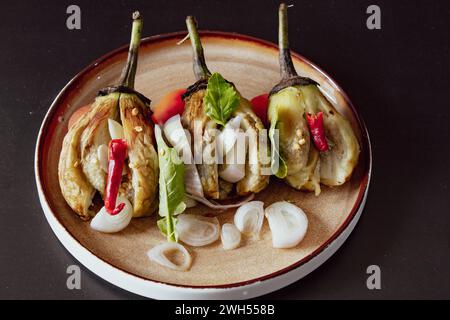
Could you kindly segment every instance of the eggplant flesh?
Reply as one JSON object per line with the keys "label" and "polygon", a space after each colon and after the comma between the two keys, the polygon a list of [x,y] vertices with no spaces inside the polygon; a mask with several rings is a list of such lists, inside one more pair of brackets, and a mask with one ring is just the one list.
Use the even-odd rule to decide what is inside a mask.
{"label": "eggplant flesh", "polygon": [[[200,89],[185,98],[185,110],[181,118],[183,126],[188,129],[191,135],[196,137],[195,130],[195,122],[200,123],[202,139],[202,163],[197,165],[197,167],[205,196],[212,199],[224,199],[232,197],[232,192],[234,188],[228,183],[219,178],[219,168],[221,165],[217,163],[215,151],[211,152],[211,148],[215,148],[215,142],[218,126],[204,111],[203,98],[206,92],[206,89]],[[247,135],[250,141],[246,155],[245,172],[244,178],[237,182],[235,190],[237,195],[246,195],[259,192],[265,188],[269,182],[269,175],[264,173],[262,170],[270,164],[264,165],[260,154],[260,150],[268,150],[267,145],[263,145],[259,138],[259,134],[264,127],[260,119],[253,113],[250,103],[247,99],[240,97],[240,103],[233,115],[241,117],[241,127]],[[209,162],[204,160],[209,158]],[[194,153],[196,148],[193,147]]]}
{"label": "eggplant flesh", "polygon": [[350,179],[352,173],[358,162],[360,149],[358,140],[348,120],[343,117],[324,96],[320,91],[316,85],[300,86],[307,113],[315,114],[319,112],[323,112],[323,118],[325,133],[329,148],[328,151],[320,152],[320,182],[325,185],[330,186],[338,186],[343,184]]}
{"label": "eggplant flesh", "polygon": [[[299,189],[315,191],[317,196],[320,192],[319,182],[328,186],[340,186],[348,180],[357,164],[360,150],[357,138],[350,124],[333,106],[323,95],[318,88],[319,84],[312,79],[299,76],[296,71],[290,53],[288,34],[288,19],[287,14],[288,6],[282,2],[279,7],[279,57],[281,80],[271,91],[268,112],[268,117],[271,123],[271,129],[279,129],[279,154],[286,165],[281,175],[277,174],[293,187]],[[323,112],[324,133],[328,143],[328,151],[319,152],[312,143],[306,118],[306,113],[315,114]]]}
{"label": "eggplant flesh", "polygon": [[[218,164],[216,152],[216,135],[218,131],[218,124],[207,115],[205,111],[203,99],[206,93],[209,78],[211,74],[206,64],[204,53],[197,27],[197,23],[194,17],[189,16],[185,19],[193,51],[193,70],[197,81],[187,89],[186,93],[182,97],[185,103],[185,108],[182,118],[182,125],[189,130],[193,141],[194,158],[198,163],[199,157],[196,153],[195,138],[200,134],[203,138],[201,142],[202,146],[201,164],[197,164],[197,167],[205,196],[212,199],[221,199],[233,197],[233,190],[238,195],[245,195],[258,192],[265,188],[269,182],[269,173],[270,161],[267,161],[267,172],[263,172],[264,162],[259,151],[266,147],[268,142],[261,142],[259,138],[261,131],[265,129],[260,119],[253,113],[250,102],[239,94],[239,104],[231,117],[240,116],[242,120],[240,126],[246,133],[249,141],[246,155],[245,174],[241,180],[234,184],[225,181],[219,177],[219,171],[224,168],[222,164]],[[195,133],[196,129],[202,131]],[[196,122],[202,124],[196,126]]]}
{"label": "eggplant flesh", "polygon": [[285,180],[287,184],[299,190],[311,191],[315,192],[315,195],[319,195],[321,191],[320,184],[320,167],[319,152],[313,147],[311,147],[309,155],[307,164],[300,170],[294,174],[286,176]]}
{"label": "eggplant flesh", "polygon": [[[204,111],[203,100],[206,93],[206,89],[200,89],[189,96],[185,98],[185,110],[181,118],[183,126],[188,129],[191,135],[193,143],[201,143],[201,146],[202,154],[194,155],[194,160],[201,160],[201,163],[196,163],[199,174],[204,194],[211,199],[219,199],[220,195],[219,178],[217,161],[215,159],[215,149],[211,150],[212,147],[215,143],[215,130],[217,130],[217,126],[216,122],[210,119]],[[199,142],[194,139],[200,136],[201,136],[203,141]],[[198,148],[194,145],[192,149],[195,154]],[[199,130],[199,132],[194,131]]]}
{"label": "eggplant flesh", "polygon": [[83,171],[91,185],[103,196],[106,185],[107,173],[102,167],[98,158],[98,148],[102,145],[108,145],[110,138],[108,127],[108,119],[118,120],[119,93],[112,93],[107,98],[103,97],[98,97],[93,107],[95,109],[89,122],[81,137],[80,147],[81,153]]}
{"label": "eggplant flesh", "polygon": [[153,128],[146,119],[146,106],[135,94],[121,93],[119,103],[120,113],[125,139],[128,145],[128,157],[129,161],[128,166],[131,173],[131,184],[133,192],[130,201],[133,205],[133,217],[139,217],[148,215],[152,213],[157,209],[158,203],[157,191],[158,181],[158,157],[153,142]]}
{"label": "eggplant flesh", "polygon": [[[317,184],[317,171],[320,178],[320,183],[329,186],[338,186],[348,181],[358,161],[359,155],[359,144],[355,134],[350,124],[333,106],[323,95],[315,84],[286,87],[270,96],[268,115],[270,121],[277,121],[279,131],[279,142],[280,154],[287,166],[286,182],[296,189],[311,190],[319,193],[321,188]],[[327,151],[318,153],[311,141],[309,131],[305,117],[306,113],[315,114],[319,112],[323,112],[325,134],[329,147]]]}
{"label": "eggplant flesh", "polygon": [[58,167],[59,182],[62,193],[67,203],[82,219],[87,220],[95,214],[91,209],[92,199],[97,191],[103,195],[107,182],[107,174],[99,159],[98,150],[101,145],[108,145],[111,139],[108,128],[108,118],[122,122],[125,137],[128,147],[128,160],[124,165],[126,175],[122,179],[119,193],[128,198],[133,205],[133,218],[151,214],[155,211],[158,205],[157,193],[158,179],[158,159],[153,140],[153,128],[151,123],[147,120],[150,100],[134,90],[134,86],[138,54],[142,29],[142,19],[138,11],[133,16],[133,24],[128,57],[118,85],[101,89],[90,111],[83,115],[68,131],[64,139]]}
{"label": "eggplant flesh", "polygon": [[305,105],[299,88],[295,87],[288,87],[270,96],[268,111],[268,118],[272,125],[276,125],[276,127],[279,131],[279,152],[281,157],[285,162],[287,169],[287,175],[294,175],[300,172],[307,164],[311,145],[311,141],[308,126],[305,117]]}
{"label": "eggplant flesh", "polygon": [[[241,116],[241,128],[246,134],[248,139],[247,152],[245,166],[245,173],[244,178],[237,183],[236,188],[237,195],[247,195],[251,193],[257,193],[263,190],[269,183],[270,176],[268,173],[270,169],[270,163],[269,159],[270,154],[268,146],[267,139],[260,140],[262,136],[267,137],[264,126],[261,121],[252,110],[250,102],[241,96],[240,99],[240,103],[233,116]],[[264,150],[268,151],[263,155]]]}
{"label": "eggplant flesh", "polygon": [[83,220],[87,220],[95,214],[90,208],[92,204],[92,200],[96,192],[95,188],[91,185],[83,171],[80,150],[80,139],[83,132],[89,124],[90,120],[95,112],[95,107],[81,117],[71,128],[64,138],[58,166],[58,174],[59,182],[62,194],[68,204]]}

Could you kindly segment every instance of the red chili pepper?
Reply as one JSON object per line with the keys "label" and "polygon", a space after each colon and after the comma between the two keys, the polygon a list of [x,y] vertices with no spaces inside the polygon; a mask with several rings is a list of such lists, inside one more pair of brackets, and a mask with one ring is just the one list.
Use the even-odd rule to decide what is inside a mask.
{"label": "red chili pepper", "polygon": [[323,112],[320,112],[316,114],[312,114],[306,113],[306,117],[312,137],[314,143],[317,149],[321,152],[327,151],[329,147],[326,139],[325,134],[323,122]]}
{"label": "red chili pepper", "polygon": [[120,203],[116,208],[116,202],[122,177],[122,172],[127,152],[127,145],[126,140],[120,139],[112,139],[109,144],[109,159],[108,170],[107,183],[105,193],[105,207],[107,212],[111,215],[115,215],[121,212],[125,205],[124,203]]}
{"label": "red chili pepper", "polygon": [[185,105],[182,96],[186,91],[186,89],[177,89],[165,95],[153,108],[153,113],[151,117],[154,123],[159,124],[163,124],[169,119],[177,114],[181,115],[184,111]]}
{"label": "red chili pepper", "polygon": [[261,95],[254,97],[251,101],[252,106],[255,113],[261,120],[266,126],[268,123],[268,116],[267,116],[269,100],[269,94],[261,94]]}

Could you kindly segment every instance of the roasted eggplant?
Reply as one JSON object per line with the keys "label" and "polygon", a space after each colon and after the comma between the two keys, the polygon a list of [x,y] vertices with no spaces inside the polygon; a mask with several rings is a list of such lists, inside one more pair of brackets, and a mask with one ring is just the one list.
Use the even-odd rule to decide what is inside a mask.
{"label": "roasted eggplant", "polygon": [[[277,146],[272,156],[279,156],[278,162],[280,165],[273,171],[280,178],[284,178],[287,183],[296,189],[309,190],[320,193],[320,183],[330,186],[337,186],[346,182],[350,177],[358,161],[360,148],[357,138],[349,122],[335,109],[318,88],[319,84],[312,79],[299,76],[294,67],[291,57],[288,40],[287,7],[283,2],[279,9],[279,57],[281,80],[270,92],[268,112],[268,118],[271,124],[269,134],[272,144]],[[279,141],[274,141],[276,129],[278,132]]]}
{"label": "roasted eggplant", "polygon": [[[189,130],[192,136],[196,136],[196,129],[202,136],[203,163],[197,165],[205,197],[212,199],[225,199],[237,195],[247,195],[259,192],[265,188],[269,182],[270,163],[262,159],[260,151],[267,150],[267,143],[260,139],[260,135],[264,135],[264,127],[261,121],[253,112],[249,101],[241,96],[233,84],[224,79],[218,73],[212,74],[207,68],[201,42],[197,29],[197,24],[194,17],[188,16],[186,22],[193,50],[193,66],[196,82],[188,88],[183,96],[185,108],[182,118],[183,126]],[[249,140],[245,163],[245,175],[232,183],[221,178],[221,174],[226,168],[226,164],[218,163],[215,152],[211,152],[211,146],[216,143],[217,131],[226,127],[226,122],[239,117],[239,130],[244,130]],[[229,99],[236,99],[236,104],[230,113],[230,117],[224,121],[217,120],[221,117],[208,107],[208,91],[212,94],[212,82],[229,87],[225,90],[235,91],[236,96]],[[262,170],[267,168],[267,173]],[[270,156],[266,152],[267,158]]]}
{"label": "roasted eggplant", "polygon": [[111,139],[107,124],[109,119],[121,122],[123,129],[123,137],[126,141],[128,148],[128,159],[125,164],[124,176],[120,188],[121,195],[127,198],[133,204],[133,216],[137,217],[151,214],[157,207],[158,160],[153,141],[153,125],[148,117],[150,100],[143,95],[134,90],[135,75],[143,22],[139,12],[134,12],[133,17],[133,24],[128,58],[119,81],[119,85],[109,87],[101,89],[90,110],[82,116],[68,131],[63,142],[58,169],[60,186],[63,195],[68,204],[82,219],[87,220],[95,214],[91,208],[93,197],[97,190],[103,197],[107,179],[107,170],[99,155],[99,149],[104,148]]}

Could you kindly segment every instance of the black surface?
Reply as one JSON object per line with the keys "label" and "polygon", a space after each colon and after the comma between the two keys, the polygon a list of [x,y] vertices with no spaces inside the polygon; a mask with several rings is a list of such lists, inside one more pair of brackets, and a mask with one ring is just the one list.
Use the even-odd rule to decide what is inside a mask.
{"label": "black surface", "polygon": [[[363,116],[369,129],[374,155],[374,168],[368,201],[360,222],[346,243],[330,260],[304,279],[281,290],[264,297],[277,299],[356,298],[450,298],[450,211],[449,178],[450,100],[448,96],[450,57],[449,53],[450,7],[447,1],[305,1],[292,1],[296,4],[290,11],[291,47],[316,63],[334,77],[349,95]],[[74,75],[99,56],[126,43],[129,36],[129,16],[132,10],[139,9],[145,18],[145,36],[183,30],[185,15],[194,13],[204,29],[234,31],[275,42],[277,34],[277,1],[24,1],[17,1],[2,1],[0,5],[0,109],[2,148],[0,160],[0,198],[1,202],[0,243],[0,298],[126,299],[139,297],[114,287],[82,268],[82,289],[70,291],[66,287],[66,266],[78,263],[60,244],[47,224],[38,201],[34,179],[33,158],[37,132],[44,115],[55,96]],[[82,31],[70,31],[65,28],[66,8],[74,2],[82,9]],[[366,7],[377,3],[382,9],[382,30],[371,31],[366,28]],[[382,290],[369,291],[366,287],[366,267],[372,264],[380,265],[382,274]]]}

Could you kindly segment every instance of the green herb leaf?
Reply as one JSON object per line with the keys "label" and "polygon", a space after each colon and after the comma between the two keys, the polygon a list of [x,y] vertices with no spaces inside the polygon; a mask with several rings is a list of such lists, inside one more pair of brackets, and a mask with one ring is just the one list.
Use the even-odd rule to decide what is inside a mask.
{"label": "green herb leaf", "polygon": [[229,118],[238,106],[240,99],[240,97],[232,84],[228,83],[218,72],[211,75],[208,81],[206,93],[203,102],[205,107],[205,111],[208,116],[217,123],[224,126]]}
{"label": "green herb leaf", "polygon": [[[157,225],[162,234],[166,236],[168,240],[169,239],[173,239],[172,241],[178,242],[178,235],[176,231],[176,228],[177,218],[173,217],[169,220],[168,217],[162,217],[164,218],[160,218],[157,222]],[[173,231],[169,234],[168,231],[168,224],[172,224],[173,225],[169,228]]]}
{"label": "green herb leaf", "polygon": [[[271,159],[271,167],[272,173],[274,173],[277,177],[281,179],[286,177],[287,173],[287,166],[284,159],[280,154],[279,147],[279,138],[276,130],[279,130],[278,126],[280,122],[276,119],[272,119],[271,126],[269,130],[269,138],[272,146]],[[277,157],[278,159],[278,167],[277,164]]]}
{"label": "green herb leaf", "polygon": [[[158,220],[158,226],[162,233],[166,235],[168,240],[174,242],[178,241],[178,237],[176,231],[176,221],[175,216],[181,213],[185,210],[186,206],[183,201],[185,195],[184,178],[184,166],[175,149],[168,147],[164,140],[160,127],[156,124],[155,129],[155,133],[158,150],[159,166],[160,170],[159,179],[159,214],[163,219]],[[163,228],[162,224],[166,226]]]}

